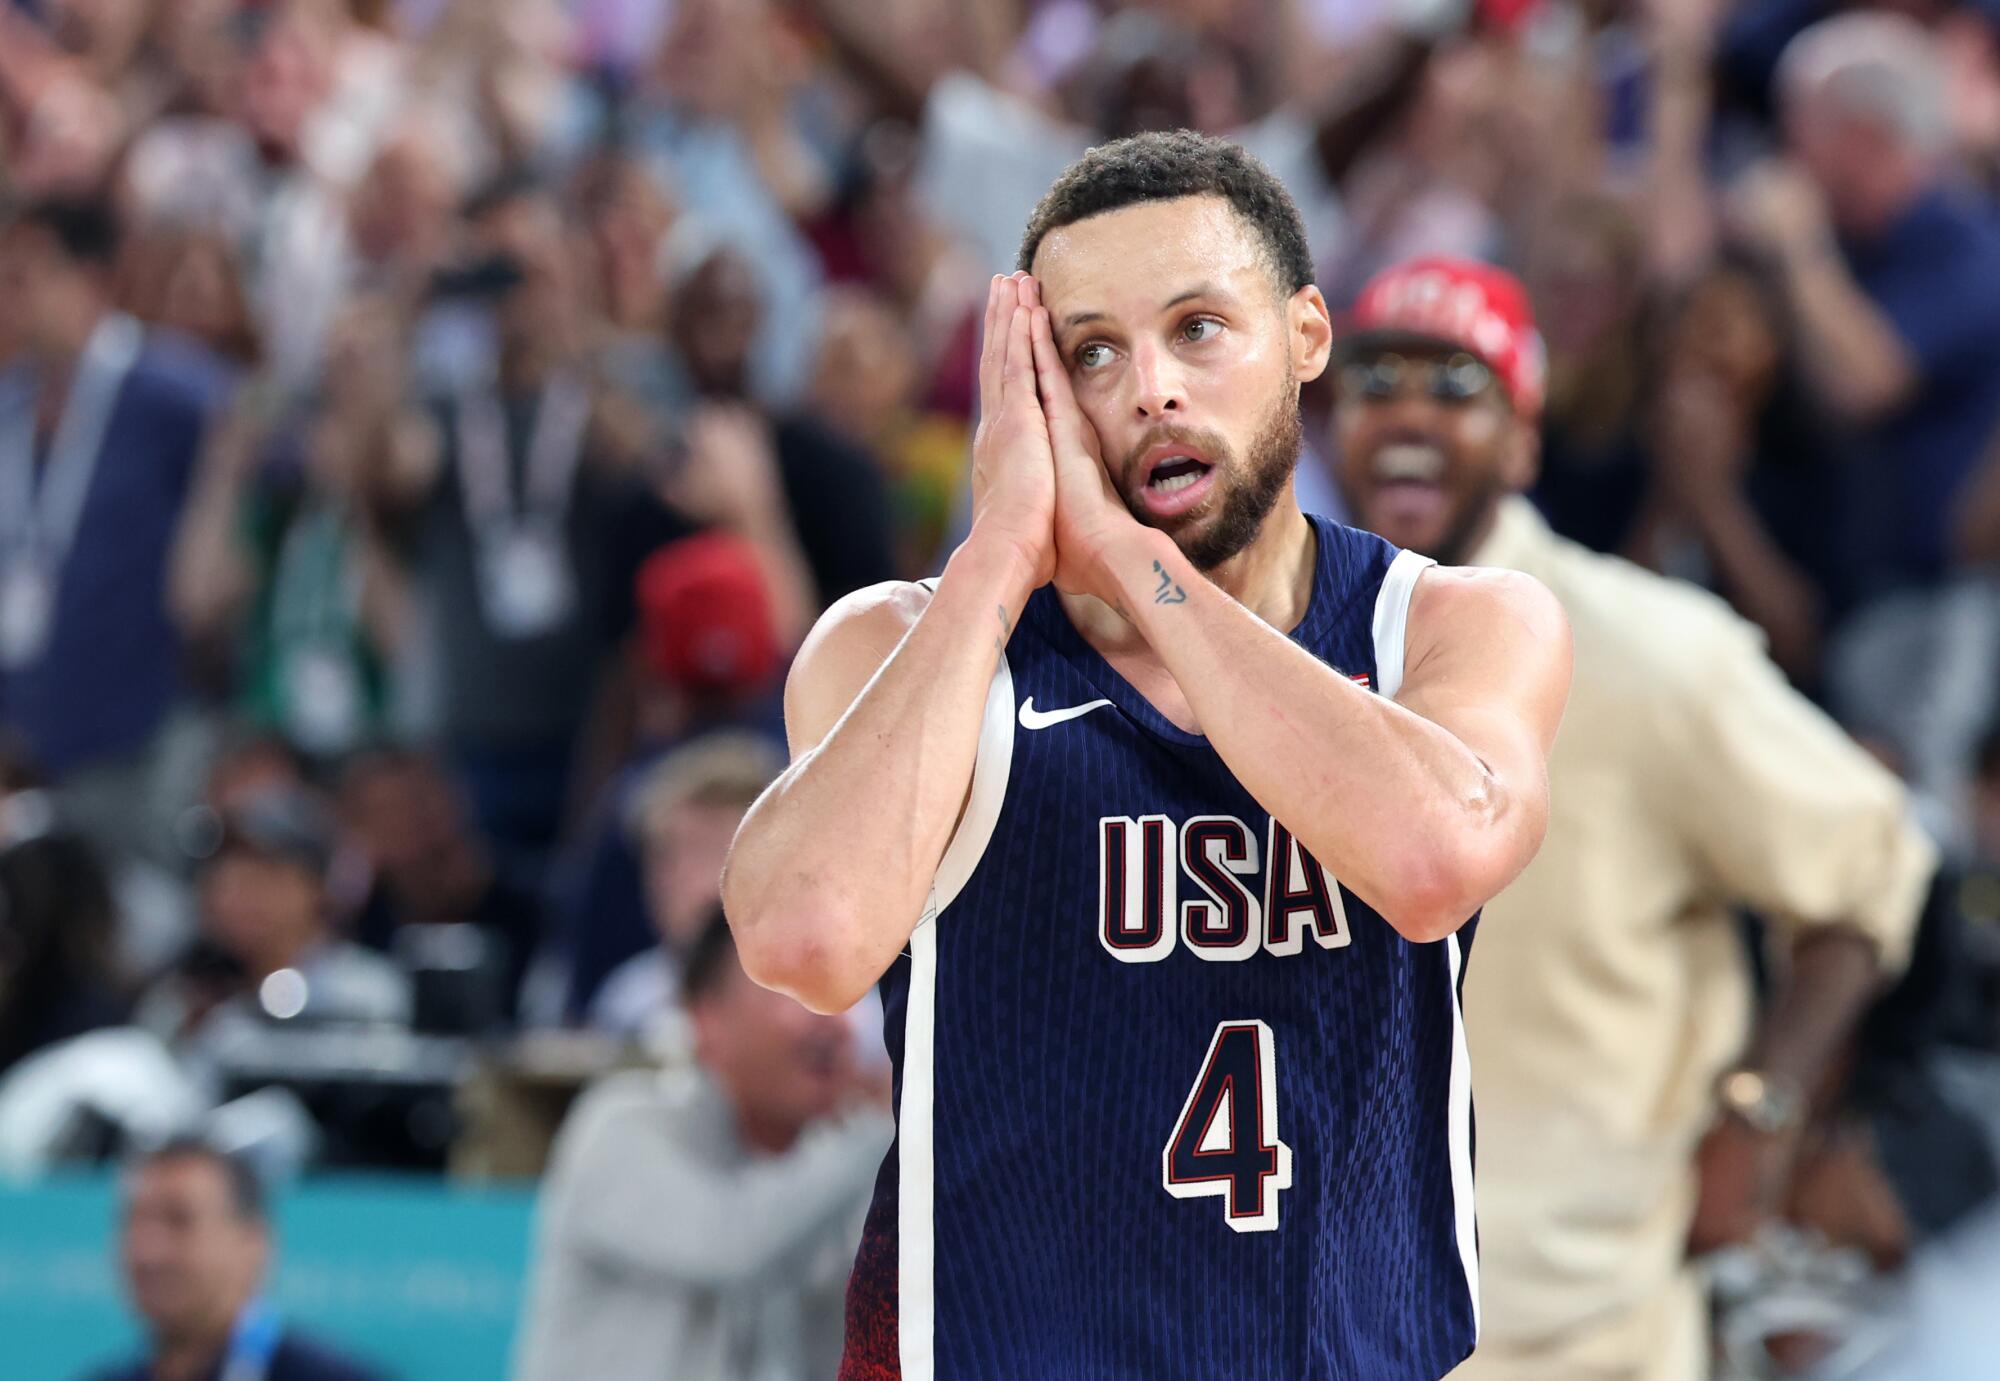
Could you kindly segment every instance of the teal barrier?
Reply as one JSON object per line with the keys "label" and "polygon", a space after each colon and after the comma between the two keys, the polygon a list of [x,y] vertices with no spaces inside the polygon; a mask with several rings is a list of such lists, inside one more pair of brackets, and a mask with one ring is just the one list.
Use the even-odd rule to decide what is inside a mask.
{"label": "teal barrier", "polygon": [[[309,1181],[282,1194],[274,1204],[278,1265],[273,1293],[283,1316],[368,1359],[401,1381],[502,1381],[524,1288],[533,1200],[530,1190],[455,1191],[428,1180],[339,1178]],[[113,1178],[65,1179],[25,1188],[0,1188],[0,1381],[69,1381],[95,1366],[134,1353],[140,1336],[123,1300],[115,1262],[116,1188]]]}

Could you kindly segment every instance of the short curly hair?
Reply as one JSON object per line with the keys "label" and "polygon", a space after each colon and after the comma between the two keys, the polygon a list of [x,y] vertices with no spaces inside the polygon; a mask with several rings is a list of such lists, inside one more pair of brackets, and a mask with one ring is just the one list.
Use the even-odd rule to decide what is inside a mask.
{"label": "short curly hair", "polygon": [[1313,268],[1301,217],[1290,195],[1278,177],[1238,144],[1186,130],[1144,133],[1099,145],[1086,153],[1057,179],[1030,216],[1021,244],[1017,267],[1028,271],[1041,242],[1051,232],[1083,220],[1132,205],[1202,195],[1221,196],[1258,233],[1276,280],[1286,296],[1313,283]]}

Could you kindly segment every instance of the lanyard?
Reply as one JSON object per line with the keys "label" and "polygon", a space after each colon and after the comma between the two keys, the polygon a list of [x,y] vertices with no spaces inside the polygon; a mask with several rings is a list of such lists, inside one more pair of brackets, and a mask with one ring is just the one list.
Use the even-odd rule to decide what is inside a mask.
{"label": "lanyard", "polygon": [[0,436],[0,549],[25,548],[52,567],[61,564],[75,538],[117,397],[142,344],[142,330],[132,317],[109,313],[93,332],[73,375],[39,487],[34,472],[34,388],[20,387],[1,406],[15,415]]}
{"label": "lanyard", "polygon": [[589,411],[588,395],[577,377],[559,370],[545,383],[536,409],[525,470],[522,501],[516,503],[508,470],[505,419],[498,398],[490,391],[469,391],[459,396],[460,488],[467,524],[479,533],[515,526],[519,518],[530,513],[559,525],[569,503]]}
{"label": "lanyard", "polygon": [[277,1315],[259,1298],[250,1302],[237,1319],[219,1381],[265,1381],[280,1339],[281,1328]]}
{"label": "lanyard", "polygon": [[291,642],[347,634],[359,615],[361,578],[358,563],[350,559],[350,537],[345,510],[340,505],[309,498],[288,523],[274,568],[271,618],[275,638]]}

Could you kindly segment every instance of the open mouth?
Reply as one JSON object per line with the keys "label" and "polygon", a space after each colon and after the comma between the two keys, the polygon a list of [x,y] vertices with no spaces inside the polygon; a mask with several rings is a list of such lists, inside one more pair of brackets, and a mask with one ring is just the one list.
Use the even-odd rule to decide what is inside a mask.
{"label": "open mouth", "polygon": [[1444,485],[1448,459],[1442,449],[1428,442],[1402,441],[1383,446],[1375,454],[1369,466],[1374,483],[1374,517],[1377,525],[1403,532],[1413,528],[1428,528],[1441,520],[1448,505]]}
{"label": "open mouth", "polygon": [[1441,448],[1427,442],[1404,441],[1385,445],[1377,451],[1372,464],[1372,471],[1378,484],[1415,483],[1436,485],[1441,482],[1446,471],[1447,459]]}
{"label": "open mouth", "polygon": [[1140,491],[1144,506],[1153,516],[1166,517],[1187,512],[1202,502],[1212,484],[1214,463],[1184,447],[1165,443],[1148,451],[1140,460],[1146,477]]}

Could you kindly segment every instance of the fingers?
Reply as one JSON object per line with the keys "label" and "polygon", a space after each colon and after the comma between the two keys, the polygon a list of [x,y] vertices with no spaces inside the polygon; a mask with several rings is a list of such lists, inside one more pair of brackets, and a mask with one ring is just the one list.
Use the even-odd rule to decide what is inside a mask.
{"label": "fingers", "polygon": [[1013,288],[1013,304],[1007,330],[1007,352],[1003,371],[1002,404],[1035,403],[1035,381],[1032,337],[1030,327],[1031,313],[1022,301],[1023,291],[1018,281],[1022,274],[1010,281]]}
{"label": "fingers", "polygon": [[1059,351],[1054,341],[1050,316],[1046,309],[1038,304],[1031,311],[1031,340],[1034,366],[1040,401],[1054,433],[1073,442],[1082,421]]}
{"label": "fingers", "polygon": [[983,328],[979,373],[980,413],[984,416],[997,412],[1000,402],[1000,382],[1006,347],[1005,325],[1008,319],[1005,313],[1011,309],[1013,294],[1007,290],[1008,279],[996,274],[990,282]]}

